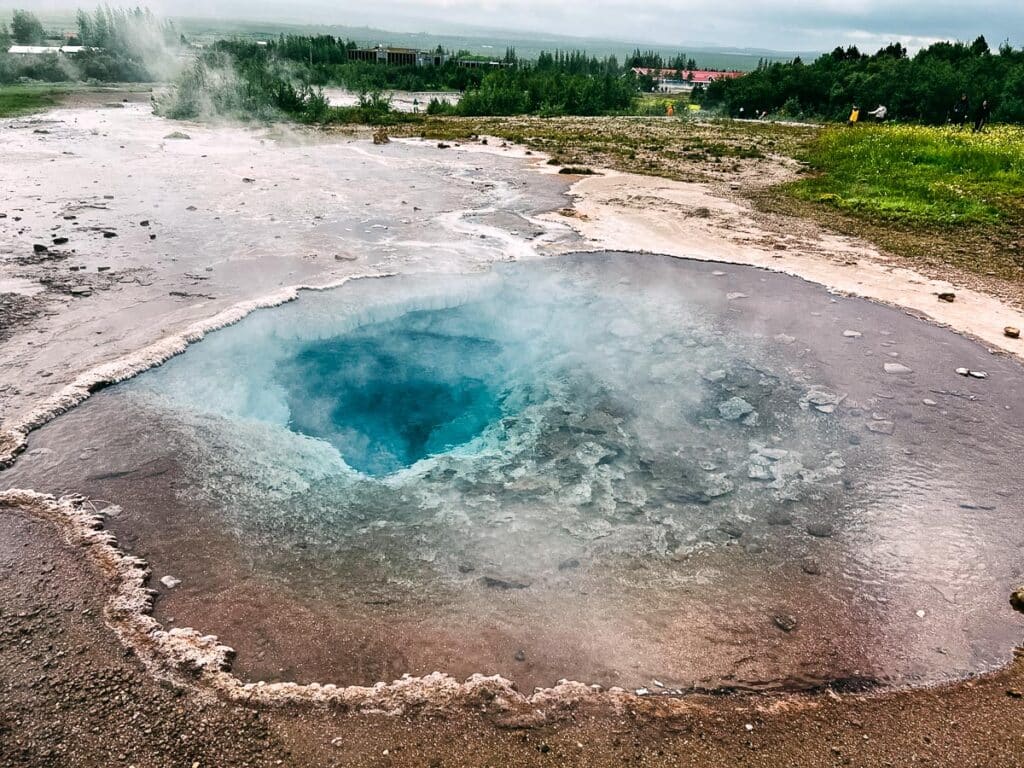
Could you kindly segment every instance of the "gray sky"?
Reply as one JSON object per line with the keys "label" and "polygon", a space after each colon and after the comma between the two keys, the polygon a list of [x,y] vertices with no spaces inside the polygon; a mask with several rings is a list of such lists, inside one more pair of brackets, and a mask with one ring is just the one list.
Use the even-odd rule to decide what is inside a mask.
{"label": "gray sky", "polygon": [[[994,48],[1006,39],[1019,48],[1024,42],[1024,0],[747,0],[471,0],[402,0],[374,3],[332,0],[150,0],[147,4],[155,11],[174,16],[199,16],[374,26],[398,32],[451,32],[454,25],[679,45],[698,43],[783,50],[830,49],[838,44],[857,44],[869,50],[895,39],[915,48],[937,39],[971,40],[983,33]],[[75,0],[0,0],[0,7],[20,7],[43,10],[68,8]],[[82,4],[91,7],[96,0],[83,0]]]}

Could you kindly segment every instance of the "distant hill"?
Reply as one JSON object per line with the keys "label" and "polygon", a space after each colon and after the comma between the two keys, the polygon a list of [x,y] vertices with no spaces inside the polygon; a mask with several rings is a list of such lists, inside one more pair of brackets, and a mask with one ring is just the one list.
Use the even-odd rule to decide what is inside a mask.
{"label": "distant hill", "polygon": [[599,58],[614,55],[622,59],[636,49],[657,51],[668,59],[682,52],[695,59],[701,68],[749,71],[755,69],[759,60],[788,61],[797,56],[807,59],[814,59],[820,52],[789,52],[701,45],[664,46],[659,44],[513,32],[484,31],[440,33],[432,32],[396,32],[374,28],[336,25],[291,24],[276,22],[182,18],[174,20],[186,35],[199,37],[238,36],[268,37],[282,34],[328,34],[355,40],[369,45],[383,43],[398,47],[433,48],[439,45],[451,50],[469,50],[472,54],[503,56],[507,47],[513,47],[521,58],[534,59],[544,50],[582,50]]}
{"label": "distant hill", "polygon": [[[789,61],[798,55],[805,60],[813,60],[822,52],[790,51],[731,47],[697,43],[674,46],[647,42],[621,41],[550,34],[482,29],[453,24],[449,29],[441,22],[421,22],[426,26],[449,31],[397,32],[372,27],[232,19],[170,17],[185,35],[203,40],[235,36],[263,38],[287,34],[330,34],[370,45],[384,43],[395,46],[430,49],[440,45],[449,50],[466,50],[478,55],[503,56],[507,47],[514,47],[521,58],[534,59],[544,50],[582,50],[598,58],[614,55],[622,59],[636,49],[656,51],[667,59],[681,53],[695,59],[699,68],[748,71],[755,69],[762,58],[771,61]],[[76,29],[74,12],[37,12],[48,32],[58,33]],[[11,11],[0,9],[0,23],[9,22]]]}

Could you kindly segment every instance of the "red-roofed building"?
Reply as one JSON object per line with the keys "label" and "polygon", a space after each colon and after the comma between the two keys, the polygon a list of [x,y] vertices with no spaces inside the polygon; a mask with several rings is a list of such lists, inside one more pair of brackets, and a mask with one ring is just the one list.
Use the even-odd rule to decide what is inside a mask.
{"label": "red-roofed building", "polygon": [[658,89],[666,92],[691,90],[698,85],[705,86],[714,81],[722,79],[734,79],[742,76],[746,73],[739,71],[689,70],[657,69],[650,68],[633,68],[633,72],[639,76],[646,75],[653,78]]}

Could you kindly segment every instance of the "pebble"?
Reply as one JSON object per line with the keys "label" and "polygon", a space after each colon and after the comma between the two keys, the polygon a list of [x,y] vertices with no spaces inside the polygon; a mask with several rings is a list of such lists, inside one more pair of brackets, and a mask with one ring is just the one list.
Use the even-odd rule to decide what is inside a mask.
{"label": "pebble", "polygon": [[772,617],[773,624],[784,632],[789,633],[795,630],[798,626],[798,622],[796,618],[787,614],[777,614]]}
{"label": "pebble", "polygon": [[842,335],[847,338],[862,338],[862,333],[858,331],[852,330],[845,330]]}
{"label": "pebble", "polygon": [[907,366],[900,363],[884,363],[884,369],[885,373],[892,374],[904,374],[913,373],[913,370]]}
{"label": "pebble", "polygon": [[1004,335],[1009,338],[1016,339],[1020,339],[1021,332],[1019,328],[1013,327],[1009,327],[1004,328]]}
{"label": "pebble", "polygon": [[828,538],[832,536],[834,528],[831,524],[822,522],[818,523],[811,523],[807,525],[806,530],[809,535],[819,538]]}
{"label": "pebble", "polygon": [[938,299],[944,302],[951,303],[955,301],[956,296],[954,292],[942,292],[938,294]]}
{"label": "pebble", "polygon": [[812,575],[820,575],[822,571],[820,563],[814,558],[809,558],[804,559],[801,563],[801,569],[805,574]]}
{"label": "pebble", "polygon": [[166,575],[160,579],[161,584],[163,584],[166,588],[171,589],[175,588],[181,584],[181,580],[173,576],[169,575]]}
{"label": "pebble", "polygon": [[734,397],[718,405],[718,410],[721,417],[728,421],[736,421],[754,412],[754,407],[740,397]]}

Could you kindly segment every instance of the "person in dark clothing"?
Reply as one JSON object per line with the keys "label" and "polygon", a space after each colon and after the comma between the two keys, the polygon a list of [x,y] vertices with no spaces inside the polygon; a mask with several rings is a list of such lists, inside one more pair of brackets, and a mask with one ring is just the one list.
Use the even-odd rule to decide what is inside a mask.
{"label": "person in dark clothing", "polygon": [[951,121],[958,126],[964,126],[970,118],[970,102],[967,94],[963,93],[960,98],[953,107]]}
{"label": "person in dark clothing", "polygon": [[986,98],[981,104],[977,111],[974,126],[974,132],[981,132],[986,124],[988,120],[990,112],[990,106],[988,101]]}

